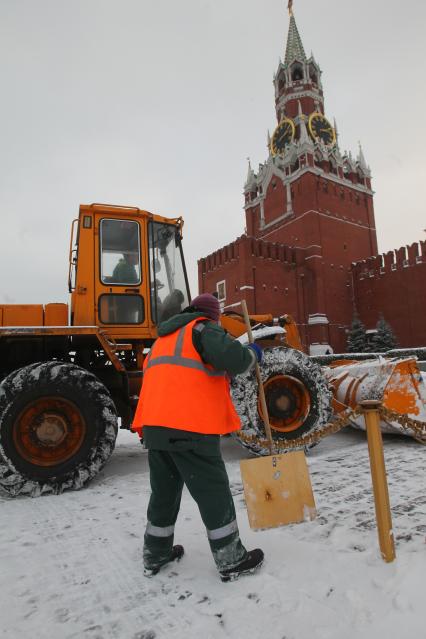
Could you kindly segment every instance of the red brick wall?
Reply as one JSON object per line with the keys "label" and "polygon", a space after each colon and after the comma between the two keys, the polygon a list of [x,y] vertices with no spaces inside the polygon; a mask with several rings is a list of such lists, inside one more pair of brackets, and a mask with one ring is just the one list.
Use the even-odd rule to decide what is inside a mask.
{"label": "red brick wall", "polygon": [[391,326],[401,347],[414,347],[426,345],[426,242],[422,242],[401,248],[356,264],[352,269],[355,303],[361,318],[368,329],[374,329],[381,313]]}
{"label": "red brick wall", "polygon": [[243,236],[233,243],[199,261],[199,292],[213,292],[217,290],[217,282],[226,281],[226,294],[225,307],[231,307],[246,298],[251,313],[272,313],[275,317],[287,313],[292,315],[298,324],[304,346],[309,346],[318,327],[308,327],[309,315],[321,313],[326,314],[330,322],[328,327],[321,327],[321,331],[326,331],[326,337],[336,350],[343,350],[346,343],[346,329],[352,319],[352,303],[350,294],[348,269],[326,263],[315,255],[317,248],[313,247],[306,251],[302,249],[294,249],[282,244],[267,242]]}
{"label": "red brick wall", "polygon": [[[259,215],[256,211],[256,224],[249,224],[251,211],[247,213],[248,222],[247,227],[248,231],[267,240],[305,247],[315,244],[323,247],[324,256],[328,257],[330,262],[343,261],[346,265],[377,253],[377,245],[372,198],[369,194],[360,194],[349,186],[342,187],[308,172],[292,185],[292,201],[294,217],[283,221],[278,221],[276,226],[270,226],[264,229],[259,228]],[[286,211],[286,194],[281,180],[273,178],[269,185],[264,206],[265,221],[267,225]],[[318,220],[312,220],[316,213]]]}
{"label": "red brick wall", "polygon": [[[285,108],[287,117],[294,118],[298,115],[299,111],[299,99],[294,100],[289,100],[287,103]],[[314,98],[308,97],[301,98],[302,112],[307,115],[316,111]]]}
{"label": "red brick wall", "polygon": [[[274,176],[271,180],[268,187],[265,200],[264,207],[265,224],[268,224],[278,217],[279,217],[285,214],[287,205],[286,190],[281,179]],[[259,227],[258,225],[256,236],[260,236],[263,235],[259,231]]]}
{"label": "red brick wall", "polygon": [[359,262],[351,270],[309,255],[312,251],[298,251],[282,245],[259,241],[243,237],[199,262],[200,280],[200,292],[216,290],[216,283],[222,280],[226,281],[226,306],[237,303],[243,298],[247,300],[250,312],[271,313],[277,316],[287,312],[293,315],[298,323],[303,342],[306,346],[312,341],[313,329],[307,326],[309,314],[324,313],[328,318],[330,323],[327,329],[329,342],[337,353],[346,350],[347,332],[353,314],[354,304],[367,328],[374,328],[381,312],[392,327],[401,347],[426,346],[426,242]]}
{"label": "red brick wall", "polygon": [[[229,308],[243,299],[247,301],[250,313],[270,313],[277,317],[286,313],[291,314],[301,327],[302,338],[307,336],[304,333],[307,315],[307,302],[312,294],[312,275],[304,265],[304,251],[290,248],[284,245],[276,244],[242,236],[233,243],[198,262],[200,292],[213,292],[217,290],[217,283],[226,280],[226,293],[225,308]],[[304,291],[299,285],[302,279],[306,281],[305,287],[311,287]]]}

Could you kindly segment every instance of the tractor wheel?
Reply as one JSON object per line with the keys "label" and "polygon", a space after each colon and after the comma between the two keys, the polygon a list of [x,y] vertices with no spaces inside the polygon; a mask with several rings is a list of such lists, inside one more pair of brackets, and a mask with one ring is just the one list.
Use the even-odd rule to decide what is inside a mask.
{"label": "tractor wheel", "polygon": [[114,403],[106,387],[91,373],[73,364],[52,361],[33,364],[13,372],[0,384],[0,487],[13,497],[22,494],[36,496],[45,493],[60,493],[66,489],[79,489],[94,477],[108,460],[113,451],[117,434],[117,416]]}
{"label": "tractor wheel", "polygon": [[[330,420],[332,413],[332,394],[319,366],[301,351],[283,347],[271,347],[264,350],[261,371],[272,434],[280,449],[285,449],[285,442],[322,428]],[[259,397],[256,373],[253,369],[247,374],[234,378],[231,389],[235,407],[241,419],[241,436],[238,432],[234,435],[242,445],[257,455],[268,455],[270,450],[255,439],[265,440],[266,436]],[[254,437],[253,442],[245,439],[245,435]]]}

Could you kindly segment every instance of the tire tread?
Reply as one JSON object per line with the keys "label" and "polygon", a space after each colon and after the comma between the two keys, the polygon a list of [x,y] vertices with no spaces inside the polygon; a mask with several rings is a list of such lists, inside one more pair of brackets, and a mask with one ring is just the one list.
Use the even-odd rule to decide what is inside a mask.
{"label": "tire tread", "polygon": [[[94,374],[73,364],[56,361],[35,363],[17,370],[4,379],[0,385],[0,489],[11,497],[26,495],[34,497],[44,494],[59,494],[66,490],[79,490],[98,474],[113,452],[117,434],[117,415],[114,403],[106,387],[98,380]],[[7,457],[1,442],[1,430],[3,417],[11,406],[13,401],[26,385],[39,381],[49,384],[55,380],[60,376],[59,387],[65,379],[79,392],[94,398],[94,402],[102,409],[101,415],[106,427],[91,448],[86,459],[80,462],[77,467],[64,474],[64,476],[38,480],[29,478],[15,468],[12,461]]]}

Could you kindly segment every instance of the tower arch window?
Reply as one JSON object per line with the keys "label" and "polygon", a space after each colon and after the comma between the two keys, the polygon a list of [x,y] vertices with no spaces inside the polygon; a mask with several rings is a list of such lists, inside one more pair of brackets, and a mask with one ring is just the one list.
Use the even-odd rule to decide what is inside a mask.
{"label": "tower arch window", "polygon": [[317,85],[318,83],[318,72],[315,66],[314,65],[310,65],[309,68],[309,75],[310,79],[313,83]]}
{"label": "tower arch window", "polygon": [[292,81],[299,81],[303,80],[304,76],[304,72],[303,67],[301,64],[296,62],[297,63],[294,63],[291,69],[291,75]]}
{"label": "tower arch window", "polygon": [[298,157],[295,162],[291,165],[291,173],[297,172],[296,171],[299,169],[300,165]]}
{"label": "tower arch window", "polygon": [[280,95],[281,95],[285,88],[286,84],[286,80],[285,73],[281,73],[278,80],[278,90]]}
{"label": "tower arch window", "polygon": [[322,169],[322,162],[323,158],[322,157],[319,153],[315,153],[314,160],[314,165]]}

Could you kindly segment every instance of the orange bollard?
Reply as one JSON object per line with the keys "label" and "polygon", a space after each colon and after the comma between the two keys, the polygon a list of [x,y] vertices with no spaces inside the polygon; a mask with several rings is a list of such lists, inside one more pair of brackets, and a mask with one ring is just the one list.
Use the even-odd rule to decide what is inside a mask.
{"label": "orange bollard", "polygon": [[368,443],[373,490],[375,503],[375,508],[380,548],[383,559],[387,562],[392,562],[395,558],[395,550],[387,480],[384,458],[382,436],[380,428],[380,422],[379,409],[382,402],[375,400],[365,400],[360,403],[365,419]]}

